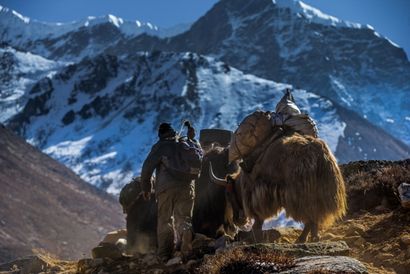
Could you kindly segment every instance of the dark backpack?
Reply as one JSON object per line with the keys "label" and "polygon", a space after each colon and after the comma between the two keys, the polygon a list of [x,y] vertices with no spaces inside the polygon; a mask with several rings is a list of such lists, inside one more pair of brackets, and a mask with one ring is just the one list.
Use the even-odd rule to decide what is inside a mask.
{"label": "dark backpack", "polygon": [[141,192],[140,177],[136,177],[132,178],[131,182],[125,185],[121,190],[119,196],[119,201],[123,209],[123,212],[126,213],[131,207],[138,198]]}
{"label": "dark backpack", "polygon": [[201,166],[202,166],[203,152],[199,144],[191,140],[184,139],[180,139],[179,141],[174,143],[174,152],[172,157],[163,159],[163,162],[167,170],[175,179],[182,180],[192,180],[196,179],[200,176]]}

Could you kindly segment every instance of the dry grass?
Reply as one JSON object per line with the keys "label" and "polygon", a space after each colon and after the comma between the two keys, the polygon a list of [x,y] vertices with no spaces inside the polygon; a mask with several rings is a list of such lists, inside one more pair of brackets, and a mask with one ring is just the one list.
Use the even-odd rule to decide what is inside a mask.
{"label": "dry grass", "polygon": [[397,188],[401,183],[405,182],[410,183],[410,160],[409,160],[395,162],[383,161],[354,162],[346,165],[342,165],[342,171],[345,179],[348,196],[348,205],[349,209],[348,214],[354,214],[362,210],[371,210],[379,206],[391,209],[397,208],[400,204]]}
{"label": "dry grass", "polygon": [[77,273],[77,262],[73,261],[67,261],[59,259],[53,255],[41,249],[33,249],[33,254],[34,254],[42,260],[47,263],[47,266],[43,273],[46,274],[50,273],[69,274]]}

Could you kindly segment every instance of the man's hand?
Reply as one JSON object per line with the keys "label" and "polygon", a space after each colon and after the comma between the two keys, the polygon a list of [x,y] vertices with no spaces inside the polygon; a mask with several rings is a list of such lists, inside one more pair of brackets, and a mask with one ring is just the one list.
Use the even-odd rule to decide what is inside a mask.
{"label": "man's hand", "polygon": [[151,193],[149,192],[147,192],[143,191],[139,194],[142,195],[143,199],[146,201],[150,200]]}

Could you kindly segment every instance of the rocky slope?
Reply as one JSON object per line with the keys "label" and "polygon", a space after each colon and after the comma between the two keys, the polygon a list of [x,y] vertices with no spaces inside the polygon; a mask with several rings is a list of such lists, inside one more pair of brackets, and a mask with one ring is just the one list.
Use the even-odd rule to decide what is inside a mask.
{"label": "rocky slope", "polygon": [[4,262],[20,256],[32,254],[36,248],[51,253],[61,258],[72,259],[77,259],[90,254],[90,248],[97,244],[106,232],[124,226],[124,222],[122,212],[116,200],[111,196],[86,183],[66,167],[31,146],[0,124],[0,184],[1,188],[0,199],[0,262]]}

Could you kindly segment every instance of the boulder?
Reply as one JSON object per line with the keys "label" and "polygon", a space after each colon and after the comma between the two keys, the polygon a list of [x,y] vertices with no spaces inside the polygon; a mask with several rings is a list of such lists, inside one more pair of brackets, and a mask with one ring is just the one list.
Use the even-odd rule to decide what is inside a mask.
{"label": "boulder", "polygon": [[405,208],[410,208],[410,184],[406,183],[401,183],[398,188],[399,196],[401,201],[401,205]]}
{"label": "boulder", "polygon": [[167,267],[172,266],[178,265],[182,264],[182,258],[180,257],[175,257],[167,261],[166,265]]}
{"label": "boulder", "polygon": [[127,235],[127,230],[125,229],[122,229],[118,230],[112,231],[106,234],[106,236],[102,239],[101,243],[107,243],[116,244],[116,242],[120,239],[126,239]]}
{"label": "boulder", "polygon": [[117,259],[122,257],[122,253],[120,249],[114,244],[108,243],[100,243],[100,245],[92,249],[92,256],[94,259],[99,258],[104,258]]}
{"label": "boulder", "polygon": [[287,274],[320,273],[368,273],[366,268],[362,263],[355,259],[349,257],[341,256],[307,256],[295,260],[295,266],[289,270],[280,272],[279,273],[283,274]]}
{"label": "boulder", "polygon": [[325,242],[301,244],[263,244],[245,245],[227,248],[218,252],[212,256],[205,256],[202,264],[198,267],[199,273],[282,273],[286,274],[293,273],[367,273],[366,267],[361,263],[355,259],[344,256],[349,253],[349,248],[345,242]]}
{"label": "boulder", "polygon": [[402,235],[400,238],[400,241],[402,245],[406,246],[410,246],[410,234],[404,234],[406,235]]}

